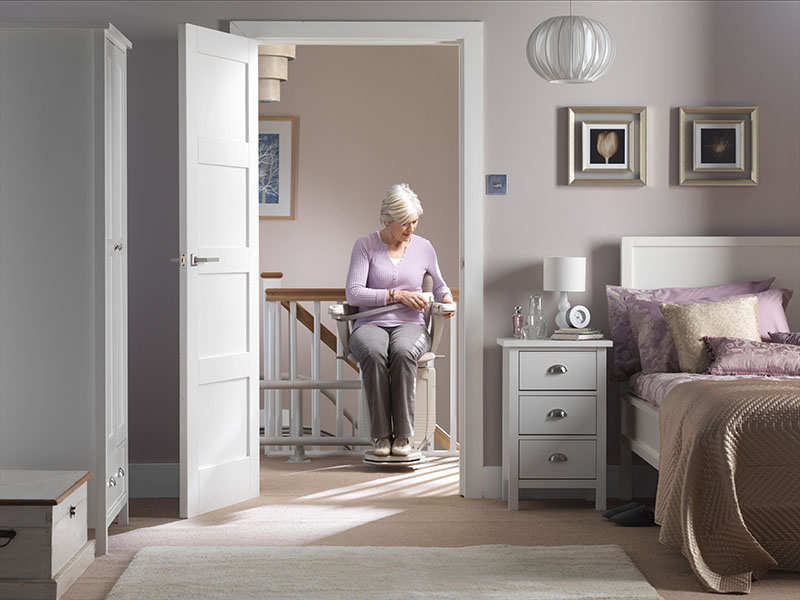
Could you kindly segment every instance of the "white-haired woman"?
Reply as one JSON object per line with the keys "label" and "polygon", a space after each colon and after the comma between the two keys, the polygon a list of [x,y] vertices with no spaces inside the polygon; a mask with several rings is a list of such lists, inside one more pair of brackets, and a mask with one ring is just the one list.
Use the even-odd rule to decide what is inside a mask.
{"label": "white-haired woman", "polygon": [[401,302],[404,308],[357,320],[348,346],[359,360],[364,388],[370,413],[375,456],[407,456],[411,450],[409,441],[413,434],[413,424],[417,359],[430,348],[431,340],[425,327],[422,311],[427,303],[421,288],[424,273],[429,272],[433,278],[434,300],[452,303],[452,295],[441,275],[435,251],[429,241],[414,234],[423,210],[418,197],[407,184],[396,184],[389,189],[382,202],[380,213],[382,229],[359,238],[354,244],[347,277],[346,294],[348,303],[365,309]]}

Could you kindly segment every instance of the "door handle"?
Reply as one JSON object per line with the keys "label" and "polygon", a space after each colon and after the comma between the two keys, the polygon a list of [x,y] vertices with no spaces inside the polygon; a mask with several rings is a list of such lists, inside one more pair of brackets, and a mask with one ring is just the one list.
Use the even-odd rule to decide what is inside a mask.
{"label": "door handle", "polygon": [[110,488],[113,487],[117,486],[117,482],[114,476],[110,476],[108,481],[106,485]]}
{"label": "door handle", "polygon": [[198,264],[203,263],[219,262],[219,257],[199,257],[195,255],[192,255],[192,259],[191,264],[193,266],[198,266]]}

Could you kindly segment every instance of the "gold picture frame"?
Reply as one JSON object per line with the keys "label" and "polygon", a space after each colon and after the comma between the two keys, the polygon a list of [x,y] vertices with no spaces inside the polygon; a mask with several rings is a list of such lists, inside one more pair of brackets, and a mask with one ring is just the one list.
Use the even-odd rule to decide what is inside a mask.
{"label": "gold picture frame", "polygon": [[758,186],[758,107],[724,107],[696,106],[692,107],[679,107],[679,186]]}
{"label": "gold picture frame", "polygon": [[[646,185],[646,126],[647,112],[646,107],[631,107],[612,106],[608,107],[568,107],[568,185],[595,185],[640,186]],[[603,142],[601,134],[614,130],[618,133],[614,138],[611,146],[601,150],[599,143]],[[608,152],[608,162],[604,164],[602,158]],[[616,158],[616,165],[610,162]]]}
{"label": "gold picture frame", "polygon": [[261,116],[259,120],[259,131],[258,150],[259,154],[258,193],[259,218],[263,220],[295,220],[295,207],[297,180],[298,146],[298,117],[269,117]]}

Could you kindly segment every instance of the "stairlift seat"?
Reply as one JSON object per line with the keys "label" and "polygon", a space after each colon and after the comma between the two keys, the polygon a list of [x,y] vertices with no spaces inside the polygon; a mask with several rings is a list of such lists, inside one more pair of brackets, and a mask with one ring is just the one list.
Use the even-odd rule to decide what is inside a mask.
{"label": "stairlift seat", "polygon": [[[421,449],[430,442],[434,434],[436,414],[435,375],[434,359],[439,356],[435,353],[441,338],[445,315],[455,313],[455,304],[433,303],[433,295],[429,293],[432,285],[432,278],[427,273],[423,281],[423,293],[429,294],[429,302],[424,310],[425,322],[431,338],[431,349],[418,358],[414,427],[414,434],[411,439],[412,453],[405,457],[397,456],[378,457],[373,454],[371,449],[364,452],[363,461],[368,464],[410,464],[423,460]],[[352,362],[359,361],[349,350],[349,338],[352,333],[352,327],[356,319],[391,311],[403,307],[398,303],[359,312],[357,308],[345,303],[330,305],[328,312],[337,323],[337,329],[345,357]]]}

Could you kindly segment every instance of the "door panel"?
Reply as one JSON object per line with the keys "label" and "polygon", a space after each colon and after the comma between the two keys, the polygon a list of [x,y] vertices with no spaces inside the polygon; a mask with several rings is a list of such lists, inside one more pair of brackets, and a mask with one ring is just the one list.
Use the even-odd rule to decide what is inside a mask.
{"label": "door panel", "polygon": [[257,45],[252,40],[186,24],[180,27],[180,149],[181,187],[180,208],[181,250],[187,255],[187,266],[181,269],[181,516],[188,517],[255,497],[259,492],[258,413],[258,303],[259,299],[256,177],[257,173]]}

